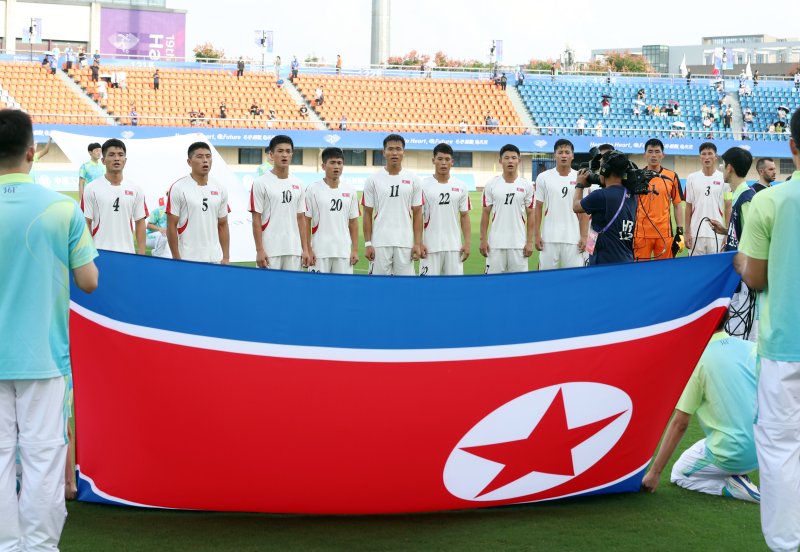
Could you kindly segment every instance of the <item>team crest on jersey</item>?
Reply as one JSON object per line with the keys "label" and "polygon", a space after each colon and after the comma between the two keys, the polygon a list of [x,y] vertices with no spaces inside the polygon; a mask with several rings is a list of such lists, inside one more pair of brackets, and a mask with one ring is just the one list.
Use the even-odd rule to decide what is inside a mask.
{"label": "team crest on jersey", "polygon": [[134,192],[131,190],[125,190],[125,195],[128,196],[134,196]]}
{"label": "team crest on jersey", "polygon": [[219,194],[219,192],[217,191],[212,191],[211,190],[210,195],[214,196],[218,196]]}

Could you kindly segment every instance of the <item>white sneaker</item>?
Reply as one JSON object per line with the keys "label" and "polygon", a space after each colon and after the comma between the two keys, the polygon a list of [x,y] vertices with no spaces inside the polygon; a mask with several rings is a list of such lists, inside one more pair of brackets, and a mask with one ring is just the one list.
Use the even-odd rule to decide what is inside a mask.
{"label": "white sneaker", "polygon": [[722,492],[723,496],[727,496],[753,503],[760,504],[760,493],[758,487],[751,481],[747,475],[735,475],[726,478],[726,485]]}

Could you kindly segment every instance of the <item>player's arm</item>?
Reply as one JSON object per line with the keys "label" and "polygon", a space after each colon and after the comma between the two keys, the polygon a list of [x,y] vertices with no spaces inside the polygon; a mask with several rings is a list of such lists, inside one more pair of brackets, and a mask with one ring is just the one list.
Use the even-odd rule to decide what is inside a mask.
{"label": "player's arm", "polygon": [[414,238],[414,245],[412,249],[412,259],[414,260],[426,257],[426,249],[422,243],[423,221],[422,206],[420,205],[412,207],[413,234]]}
{"label": "player's arm", "polygon": [[685,234],[685,204],[684,206],[685,199],[685,195],[681,187],[679,176],[675,172],[675,179],[673,183],[674,186],[673,191],[673,205],[674,215],[677,227],[683,229]]}
{"label": "player's arm", "polygon": [[357,264],[358,260],[358,218],[350,218],[348,225],[351,242],[350,264],[353,265]]}
{"label": "player's arm", "polygon": [[580,234],[578,248],[580,252],[584,252],[586,247],[586,243],[588,236],[588,231],[590,223],[590,216],[586,214],[582,214],[576,213],[577,218],[578,216]]}
{"label": "player's arm", "polygon": [[691,249],[693,246],[693,232],[692,228],[693,206],[687,199],[685,211],[686,232],[685,237],[685,242],[687,249]]}
{"label": "player's arm", "polygon": [[38,152],[38,159],[40,159],[49,153],[52,142],[52,138],[49,138],[48,141],[40,152]]}
{"label": "player's arm", "polygon": [[263,243],[262,217],[260,212],[252,211],[252,231],[254,239],[256,251],[256,262],[258,267],[265,268],[268,266],[268,258]]}
{"label": "player's arm", "polygon": [[218,218],[218,236],[223,255],[221,264],[228,264],[230,261],[229,255],[230,235],[228,220],[227,216]]}
{"label": "player's arm", "polygon": [[74,280],[78,288],[87,293],[91,293],[98,288],[99,272],[94,262],[93,261],[78,267],[72,269]]}
{"label": "player's arm", "polygon": [[79,194],[78,199],[82,198],[84,194],[84,189],[86,181],[86,180],[83,176],[79,177]]}
{"label": "player's arm", "polygon": [[573,211],[577,214],[587,213],[582,206],[582,202],[584,195],[584,189],[589,186],[588,181],[588,169],[581,169],[577,174],[575,191],[573,197]]}
{"label": "player's arm", "polygon": [[179,217],[168,212],[167,217],[167,238],[172,258],[175,259],[181,259],[178,244],[178,232],[177,232]]}
{"label": "player's arm", "polygon": [[541,235],[541,229],[543,214],[543,202],[537,200],[535,203],[533,220],[534,226],[535,247],[538,251],[542,251],[544,247],[543,241]]}
{"label": "player's arm", "polygon": [[685,433],[691,419],[690,415],[680,410],[676,409],[666,431],[657,454],[649,470],[643,479],[641,486],[642,491],[654,493],[659,484],[661,474]]}
{"label": "player's arm", "polygon": [[141,255],[145,255],[146,245],[146,218],[141,218],[135,222],[136,250],[137,254]]}
{"label": "player's arm", "polygon": [[[732,209],[732,199],[729,197],[724,198],[724,226],[727,228],[729,225]],[[728,193],[726,195],[730,196],[732,194]]]}
{"label": "player's arm", "polygon": [[466,261],[470,255],[471,247],[471,224],[469,211],[464,211],[460,213],[460,224],[463,237],[462,245],[460,253],[462,262]]}
{"label": "player's arm", "polygon": [[531,257],[534,247],[534,243],[535,219],[533,206],[526,208],[526,242],[523,251],[523,257]]}
{"label": "player's arm", "polygon": [[315,259],[312,259],[313,255],[310,244],[310,224],[304,212],[299,212],[296,214],[302,250],[302,257],[301,257],[303,265],[307,267],[315,265]]}
{"label": "player's arm", "polygon": [[364,205],[363,223],[362,221],[365,244],[365,256],[370,261],[374,261],[375,257],[375,252],[373,247],[371,244],[373,225],[373,208]]}
{"label": "player's arm", "polygon": [[480,243],[479,247],[480,253],[485,257],[489,256],[490,248],[488,242],[488,230],[492,207],[491,205],[483,206],[482,210],[480,226]]}

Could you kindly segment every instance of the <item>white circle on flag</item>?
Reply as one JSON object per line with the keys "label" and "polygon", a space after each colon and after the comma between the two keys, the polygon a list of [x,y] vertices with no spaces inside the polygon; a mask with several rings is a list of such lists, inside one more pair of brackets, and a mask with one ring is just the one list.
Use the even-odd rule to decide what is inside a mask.
{"label": "white circle on flag", "polygon": [[[631,419],[633,405],[631,399],[624,391],[612,386],[591,382],[571,382],[535,390],[516,398],[494,410],[468,431],[453,449],[445,465],[443,476],[445,486],[452,495],[470,501],[498,501],[528,496],[551,489],[579,476],[601,460],[616,444],[624,433]],[[551,406],[560,411],[560,400],[564,400],[562,415],[566,420],[566,428],[572,430],[606,420],[610,421],[584,440],[571,448],[572,474],[554,473],[533,470],[497,488],[491,488],[506,466],[476,453],[474,448],[503,443],[525,441],[532,435]],[[536,449],[532,455],[548,455],[546,440],[540,450]]]}

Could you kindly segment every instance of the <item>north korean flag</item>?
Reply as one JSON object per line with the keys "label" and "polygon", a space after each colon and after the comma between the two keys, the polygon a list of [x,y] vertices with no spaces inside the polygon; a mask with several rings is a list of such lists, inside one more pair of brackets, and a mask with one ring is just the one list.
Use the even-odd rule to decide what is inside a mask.
{"label": "north korean flag", "polygon": [[[474,508],[611,492],[635,491],[678,398],[738,283],[729,253],[648,263],[488,276],[441,278],[369,277],[270,271],[168,260],[102,251],[98,260],[103,283],[91,296],[73,288],[71,331],[80,499],[150,507],[293,513],[386,513]],[[159,312],[141,308],[141,299],[156,278],[170,293],[159,296]],[[204,484],[211,472],[222,478],[211,493]],[[681,293],[653,281],[682,281]],[[208,298],[206,283],[214,280],[216,298]],[[424,324],[418,306],[436,318]],[[297,309],[298,296],[312,309]],[[483,297],[467,304],[462,297]]]}

